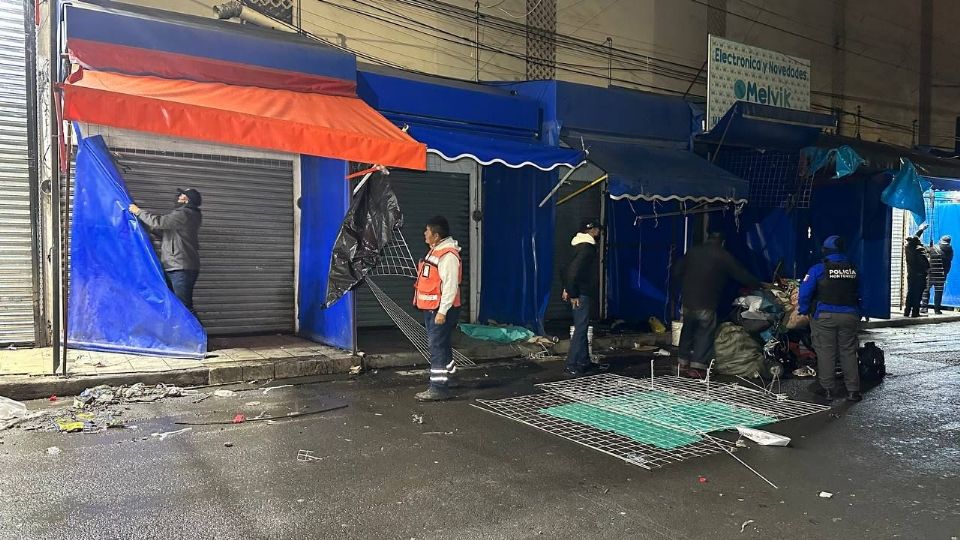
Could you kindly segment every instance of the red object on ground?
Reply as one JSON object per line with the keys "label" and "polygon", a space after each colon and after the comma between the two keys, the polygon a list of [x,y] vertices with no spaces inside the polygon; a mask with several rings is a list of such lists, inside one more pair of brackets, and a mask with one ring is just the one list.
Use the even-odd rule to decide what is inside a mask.
{"label": "red object on ground", "polygon": [[49,398],[49,401],[52,402],[56,402],[58,399],[59,398],[55,395],[51,395]]}
{"label": "red object on ground", "polygon": [[699,476],[698,481],[702,484],[708,483],[708,479],[707,478],[703,476]]}
{"label": "red object on ground", "polygon": [[234,417],[233,422],[236,424],[243,423],[247,420],[246,419],[245,415],[241,414],[238,414]]}

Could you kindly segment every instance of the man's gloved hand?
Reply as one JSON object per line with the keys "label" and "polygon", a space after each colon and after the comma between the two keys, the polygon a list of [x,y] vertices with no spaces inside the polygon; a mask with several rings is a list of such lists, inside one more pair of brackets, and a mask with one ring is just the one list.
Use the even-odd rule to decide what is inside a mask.
{"label": "man's gloved hand", "polygon": [[130,204],[128,208],[128,209],[132,214],[137,215],[139,214],[140,210],[140,208],[135,204]]}

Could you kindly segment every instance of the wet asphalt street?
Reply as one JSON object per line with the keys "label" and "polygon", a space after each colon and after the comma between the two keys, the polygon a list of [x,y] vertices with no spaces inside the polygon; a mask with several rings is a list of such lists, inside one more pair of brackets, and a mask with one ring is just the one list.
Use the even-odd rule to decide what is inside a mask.
{"label": "wet asphalt street", "polygon": [[[559,363],[480,367],[467,371],[457,401],[420,405],[411,398],[421,388],[424,375],[382,371],[348,379],[317,381],[265,393],[259,388],[280,383],[239,385],[237,397],[181,398],[134,406],[124,414],[135,427],[96,434],[35,433],[11,429],[0,434],[0,538],[51,539],[120,538],[152,539],[367,538],[619,538],[662,539],[727,538],[870,538],[949,539],[960,537],[960,324],[877,331],[870,336],[887,349],[888,378],[857,404],[836,401],[833,412],[766,427],[794,438],[790,448],[749,446],[736,454],[780,487],[775,490],[725,454],[699,458],[649,471],[471,406],[472,400],[534,393],[533,383],[560,378]],[[288,421],[198,426],[163,438],[152,434],[187,428],[175,422],[230,421],[239,411],[252,418],[267,410],[274,416],[340,405],[348,407]],[[808,400],[804,382],[785,384],[785,391]],[[617,370],[643,377],[649,369],[643,362]],[[318,459],[297,461],[299,450],[308,450]],[[55,405],[34,401],[30,409]],[[49,456],[46,449],[56,446],[61,453]]]}

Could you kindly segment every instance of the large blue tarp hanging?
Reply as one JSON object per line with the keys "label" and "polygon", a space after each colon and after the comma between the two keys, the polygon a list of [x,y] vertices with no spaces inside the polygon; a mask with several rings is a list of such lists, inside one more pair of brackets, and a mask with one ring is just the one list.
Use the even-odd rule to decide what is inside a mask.
{"label": "large blue tarp hanging", "polygon": [[726,146],[740,146],[784,150],[794,150],[814,144],[824,128],[836,127],[837,118],[831,115],[791,109],[751,102],[739,101],[733,105],[715,126],[708,126],[709,132],[700,136],[700,140]]}
{"label": "large blue tarp hanging", "polygon": [[70,347],[99,351],[146,354],[200,359],[206,354],[207,338],[203,327],[167,286],[161,265],[145,229],[127,209],[132,200],[101,136],[81,139],[77,156],[70,252],[70,285],[68,299],[68,339]]}
{"label": "large blue tarp hanging", "polygon": [[480,321],[494,321],[528,327],[541,335],[553,276],[554,228],[555,205],[550,204],[538,207],[539,203],[557,181],[557,172],[547,173],[530,168],[514,169],[497,165],[484,168],[483,181],[483,196],[487,210],[483,220],[482,287],[478,317]]}
{"label": "large blue tarp hanging", "polygon": [[930,186],[929,182],[922,180],[911,161],[901,157],[901,168],[890,183],[883,191],[880,199],[889,206],[910,211],[913,215],[915,222],[919,224],[926,220],[926,214],[923,194]]}

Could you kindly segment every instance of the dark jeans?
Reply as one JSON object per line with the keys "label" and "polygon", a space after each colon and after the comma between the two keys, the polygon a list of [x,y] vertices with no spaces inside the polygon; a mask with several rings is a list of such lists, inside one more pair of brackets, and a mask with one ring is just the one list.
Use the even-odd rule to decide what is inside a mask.
{"label": "dark jeans", "polygon": [[450,376],[457,370],[454,363],[451,340],[453,331],[458,325],[460,313],[460,308],[454,307],[448,311],[445,322],[439,325],[435,323],[436,311],[424,311],[425,322],[430,354],[430,386],[443,390],[447,390]]}
{"label": "dark jeans", "polygon": [[843,373],[847,391],[851,392],[860,391],[858,351],[859,345],[858,335],[860,327],[860,317],[854,314],[834,313],[820,313],[818,318],[811,320],[811,328],[814,349],[817,355],[818,365],[818,376],[820,383],[824,388],[833,390],[835,378],[837,360],[839,360]]}
{"label": "dark jeans", "polygon": [[169,287],[188,310],[195,314],[193,303],[193,295],[194,287],[200,271],[195,270],[173,270],[166,272],[167,283]]}
{"label": "dark jeans", "polygon": [[714,354],[714,343],[717,327],[716,310],[697,310],[684,307],[682,311],[682,328],[679,343],[679,360],[681,365],[703,370],[708,369]]}
{"label": "dark jeans", "polygon": [[588,331],[592,297],[585,295],[580,295],[579,299],[580,303],[578,308],[571,307],[574,326],[574,330],[571,340],[566,362],[566,368],[571,371],[584,371],[590,366],[591,360],[589,353]]}
{"label": "dark jeans", "polygon": [[908,276],[906,304],[904,316],[918,316],[923,292],[927,287],[927,276]]}
{"label": "dark jeans", "polygon": [[945,284],[945,280],[931,278],[928,285],[923,292],[922,304],[927,306],[931,305],[930,300],[930,290],[933,289],[933,306],[936,311],[940,311],[942,307],[942,301]]}

